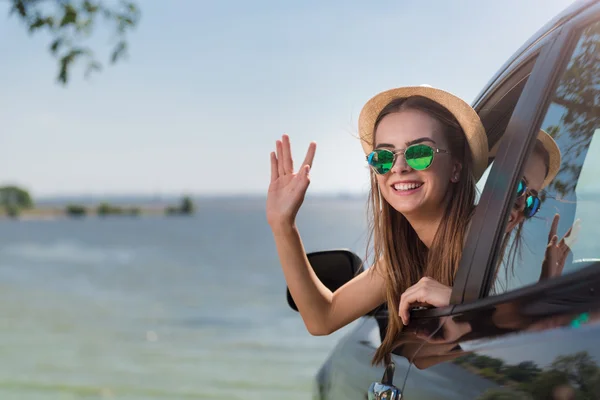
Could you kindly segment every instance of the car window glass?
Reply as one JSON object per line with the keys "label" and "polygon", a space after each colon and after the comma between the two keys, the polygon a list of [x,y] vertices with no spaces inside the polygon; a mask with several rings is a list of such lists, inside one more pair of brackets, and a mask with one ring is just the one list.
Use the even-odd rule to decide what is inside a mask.
{"label": "car window glass", "polygon": [[484,172],[482,176],[479,180],[476,185],[476,193],[475,204],[478,204],[486,183],[489,176],[490,171],[492,168],[494,164],[493,160],[492,162],[487,168]]}
{"label": "car window glass", "polygon": [[500,99],[492,100],[481,108],[480,113],[480,117],[485,128],[488,139],[489,150],[488,159],[488,166],[476,184],[476,191],[475,204],[479,203],[483,191],[493,165],[497,151],[507,125],[511,118],[517,103],[522,93],[537,58],[537,55],[524,65],[519,67],[515,73],[515,77],[510,79],[504,85],[509,87],[508,91],[504,86],[499,92],[503,93]]}
{"label": "car window glass", "polygon": [[[554,140],[561,154],[558,172],[554,179],[536,194],[535,188],[540,189],[540,162],[542,166],[542,181],[549,160],[557,159],[549,156],[550,152],[540,150],[542,139],[526,159],[524,175],[526,191],[522,196],[518,197],[508,222],[507,231],[497,263],[497,275],[491,293],[500,293],[579,270],[600,259],[600,248],[597,244],[600,228],[600,181],[597,177],[600,170],[600,52],[600,23],[596,22],[582,31],[575,48],[551,98],[551,102],[541,125],[540,139],[547,133]],[[552,242],[552,228],[555,215],[558,215],[557,243]],[[526,219],[525,214],[536,207],[538,197],[541,207],[533,217]],[[570,237],[564,236],[573,227]],[[517,219],[513,218],[517,209],[519,211]],[[516,226],[513,221],[520,221]]]}

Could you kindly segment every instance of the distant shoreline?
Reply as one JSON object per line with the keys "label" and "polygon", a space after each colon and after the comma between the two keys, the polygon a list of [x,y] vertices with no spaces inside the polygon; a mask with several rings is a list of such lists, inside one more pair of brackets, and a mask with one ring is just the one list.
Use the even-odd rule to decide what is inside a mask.
{"label": "distant shoreline", "polygon": [[[95,198],[84,196],[77,198],[47,198],[40,201],[32,208],[21,209],[17,217],[10,217],[4,208],[0,207],[0,221],[43,221],[92,218],[129,218],[152,217],[171,217],[175,215],[182,215],[175,212],[168,213],[170,208],[173,212],[173,205],[171,199],[162,198],[159,200],[149,197],[145,199],[141,197],[127,199],[123,197]],[[261,195],[251,196],[247,195],[241,196],[230,195],[226,196],[200,196],[193,199],[200,210],[206,206],[210,208],[216,203],[222,205],[247,202],[251,204],[264,204],[267,196]],[[341,204],[367,201],[367,196],[358,194],[314,194],[305,198],[305,204],[315,204],[337,202]],[[98,211],[101,204],[107,204],[113,211],[102,214]],[[84,211],[78,214],[68,213],[68,206],[75,206]]]}
{"label": "distant shoreline", "polygon": [[[67,204],[73,203],[89,205],[96,205],[102,202],[107,202],[117,205],[144,206],[161,204],[166,205],[178,200],[181,196],[173,195],[156,196],[148,195],[135,195],[109,195],[105,196],[97,195],[76,195],[36,196],[36,203],[42,207],[53,206],[63,206]],[[260,193],[255,194],[241,193],[239,194],[211,194],[195,195],[189,196],[195,201],[199,202],[219,200],[266,200],[266,194]],[[352,200],[361,200],[367,198],[369,192],[361,193],[311,193],[310,190],[306,194],[305,199],[329,199]]]}
{"label": "distant shoreline", "polygon": [[118,214],[99,214],[97,205],[88,206],[84,206],[85,214],[79,215],[70,215],[67,211],[65,206],[43,206],[21,210],[17,218],[10,218],[5,211],[0,208],[0,221],[5,220],[45,220],[68,219],[76,219],[93,217],[104,218],[135,218],[143,216],[168,216],[165,212],[165,205],[161,204],[156,205],[134,206],[129,207],[136,209],[136,214],[128,213],[125,207],[125,212]]}

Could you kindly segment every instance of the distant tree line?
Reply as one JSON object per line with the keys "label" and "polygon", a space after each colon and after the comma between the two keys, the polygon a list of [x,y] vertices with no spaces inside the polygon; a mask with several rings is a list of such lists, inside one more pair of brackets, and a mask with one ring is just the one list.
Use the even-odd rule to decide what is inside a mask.
{"label": "distant tree line", "polygon": [[[106,202],[103,202],[95,208],[95,214],[101,217],[112,215],[133,216],[137,216],[141,214],[141,209],[138,207],[120,207],[112,205]],[[69,216],[74,217],[78,217],[87,215],[90,211],[85,206],[77,204],[70,204],[65,207],[65,213]]]}
{"label": "distant tree line", "polygon": [[[118,216],[139,216],[142,212],[141,207],[120,207],[104,202],[95,207],[95,214],[102,217],[113,215]],[[192,215],[195,211],[195,206],[193,200],[188,196],[184,196],[178,206],[167,206],[164,211],[164,214],[169,216],[178,215]],[[81,217],[89,214],[91,210],[80,204],[70,204],[66,206],[65,211],[68,216],[75,217]]]}
{"label": "distant tree line", "polygon": [[180,206],[170,206],[166,208],[166,215],[187,215],[195,213],[195,206],[192,200],[189,196],[184,196],[181,201]]}
{"label": "distant tree line", "polygon": [[[0,207],[8,217],[15,218],[19,217],[24,210],[30,210],[34,208],[34,204],[31,194],[25,189],[14,185],[0,186]],[[87,207],[81,204],[67,204],[64,209],[65,214],[70,217],[81,217],[94,214],[101,217],[114,216],[139,216],[143,211],[141,207],[137,206],[132,206],[126,207],[113,205],[107,202],[103,202],[94,207]],[[164,208],[164,215],[170,216],[181,215],[192,215],[196,210],[195,204],[190,196],[183,196],[178,205],[170,205]]]}

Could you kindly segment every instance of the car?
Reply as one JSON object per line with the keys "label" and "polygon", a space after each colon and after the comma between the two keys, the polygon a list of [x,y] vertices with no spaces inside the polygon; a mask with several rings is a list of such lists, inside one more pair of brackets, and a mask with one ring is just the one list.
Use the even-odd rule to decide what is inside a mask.
{"label": "car", "polygon": [[[486,128],[490,149],[488,168],[478,184],[480,195],[452,291],[450,305],[446,307],[413,309],[407,331],[425,333],[426,339],[398,347],[390,356],[387,365],[372,366],[371,360],[386,331],[389,310],[384,305],[361,317],[337,343],[316,374],[313,399],[552,399],[600,399],[600,212],[600,181],[596,175],[600,169],[600,1],[576,1],[536,33],[497,71],[472,104]],[[504,232],[519,180],[540,128],[556,141],[562,155],[559,173],[540,196],[543,205],[537,215],[524,222],[519,232],[526,241],[513,269],[507,266],[510,252],[504,251]],[[348,249],[330,249],[307,254],[316,275],[333,292],[366,268],[365,261]],[[578,238],[568,238],[569,251],[561,275],[548,279],[539,279],[554,215],[560,215],[557,233],[560,240],[577,219],[581,221]],[[290,307],[298,311],[288,289],[287,300]]]}

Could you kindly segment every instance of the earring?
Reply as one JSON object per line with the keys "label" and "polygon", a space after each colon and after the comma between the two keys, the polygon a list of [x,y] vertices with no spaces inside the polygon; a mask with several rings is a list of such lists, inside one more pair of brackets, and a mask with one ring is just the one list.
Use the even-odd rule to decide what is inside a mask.
{"label": "earring", "polygon": [[454,175],[454,177],[450,180],[454,183],[458,182],[459,178],[459,176],[458,175]]}

